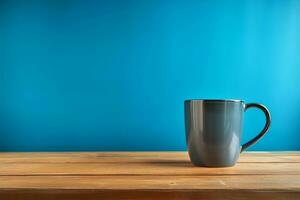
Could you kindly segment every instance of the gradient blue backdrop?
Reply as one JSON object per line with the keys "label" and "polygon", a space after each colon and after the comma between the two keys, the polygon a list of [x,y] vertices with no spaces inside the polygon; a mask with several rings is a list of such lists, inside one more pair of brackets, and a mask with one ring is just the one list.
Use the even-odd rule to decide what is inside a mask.
{"label": "gradient blue backdrop", "polygon": [[[183,115],[183,100],[190,98],[234,98],[263,103],[271,110],[273,120],[270,131],[252,150],[300,150],[300,1],[284,0],[248,0],[228,0],[182,1],[154,0],[138,1],[124,0],[102,1],[50,0],[30,1],[0,1],[0,151],[132,150],[185,150],[185,142]],[[264,124],[264,116],[260,111],[251,110],[246,113],[243,142],[257,134]]]}

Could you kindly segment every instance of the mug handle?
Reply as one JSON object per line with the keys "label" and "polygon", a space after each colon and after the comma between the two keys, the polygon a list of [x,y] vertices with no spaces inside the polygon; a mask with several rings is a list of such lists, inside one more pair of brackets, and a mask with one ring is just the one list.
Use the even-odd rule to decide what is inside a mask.
{"label": "mug handle", "polygon": [[245,105],[245,111],[250,108],[257,108],[263,111],[265,115],[266,119],[266,122],[264,127],[262,131],[255,137],[246,143],[242,145],[241,149],[241,153],[249,147],[256,143],[261,137],[265,135],[269,128],[271,123],[271,118],[269,110],[263,105],[262,104],[254,103],[250,103]]}

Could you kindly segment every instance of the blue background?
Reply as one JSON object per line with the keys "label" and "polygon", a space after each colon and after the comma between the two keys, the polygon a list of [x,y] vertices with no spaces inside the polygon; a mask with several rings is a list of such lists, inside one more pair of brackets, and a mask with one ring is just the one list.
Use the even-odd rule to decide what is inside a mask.
{"label": "blue background", "polygon": [[[259,102],[265,104],[271,111],[273,120],[270,131],[252,150],[300,150],[300,1],[237,0],[175,1],[162,0],[130,1],[88,1],[56,0],[30,1],[0,1],[0,151],[35,151],[132,150],[186,150],[185,142],[183,114],[183,100],[191,98],[230,98],[243,99],[247,102]],[[250,110],[246,113],[243,143],[257,134],[264,124],[264,116],[260,111]]]}

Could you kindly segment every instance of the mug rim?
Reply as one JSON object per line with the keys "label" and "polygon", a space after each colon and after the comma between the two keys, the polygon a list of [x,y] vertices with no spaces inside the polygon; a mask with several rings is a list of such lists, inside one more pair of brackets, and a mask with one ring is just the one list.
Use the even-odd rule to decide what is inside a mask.
{"label": "mug rim", "polygon": [[233,99],[188,99],[184,101],[186,102],[190,102],[194,101],[198,102],[196,101],[201,102],[236,102],[241,103],[245,102],[243,100]]}

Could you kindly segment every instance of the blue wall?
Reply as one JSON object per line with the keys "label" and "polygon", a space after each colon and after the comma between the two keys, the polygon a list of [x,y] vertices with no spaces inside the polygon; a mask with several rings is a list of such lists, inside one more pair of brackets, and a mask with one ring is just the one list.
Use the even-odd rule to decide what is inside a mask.
{"label": "blue wall", "polygon": [[[185,150],[185,142],[183,116],[183,100],[190,98],[232,98],[243,99],[248,102],[262,102],[271,110],[273,120],[270,132],[251,150],[300,150],[300,1],[236,0],[176,1],[160,0],[132,1],[92,1],[54,0],[31,1],[0,1],[0,151],[126,150]],[[264,116],[260,111],[251,110],[246,113],[243,142],[250,139],[260,130],[264,122]]]}

